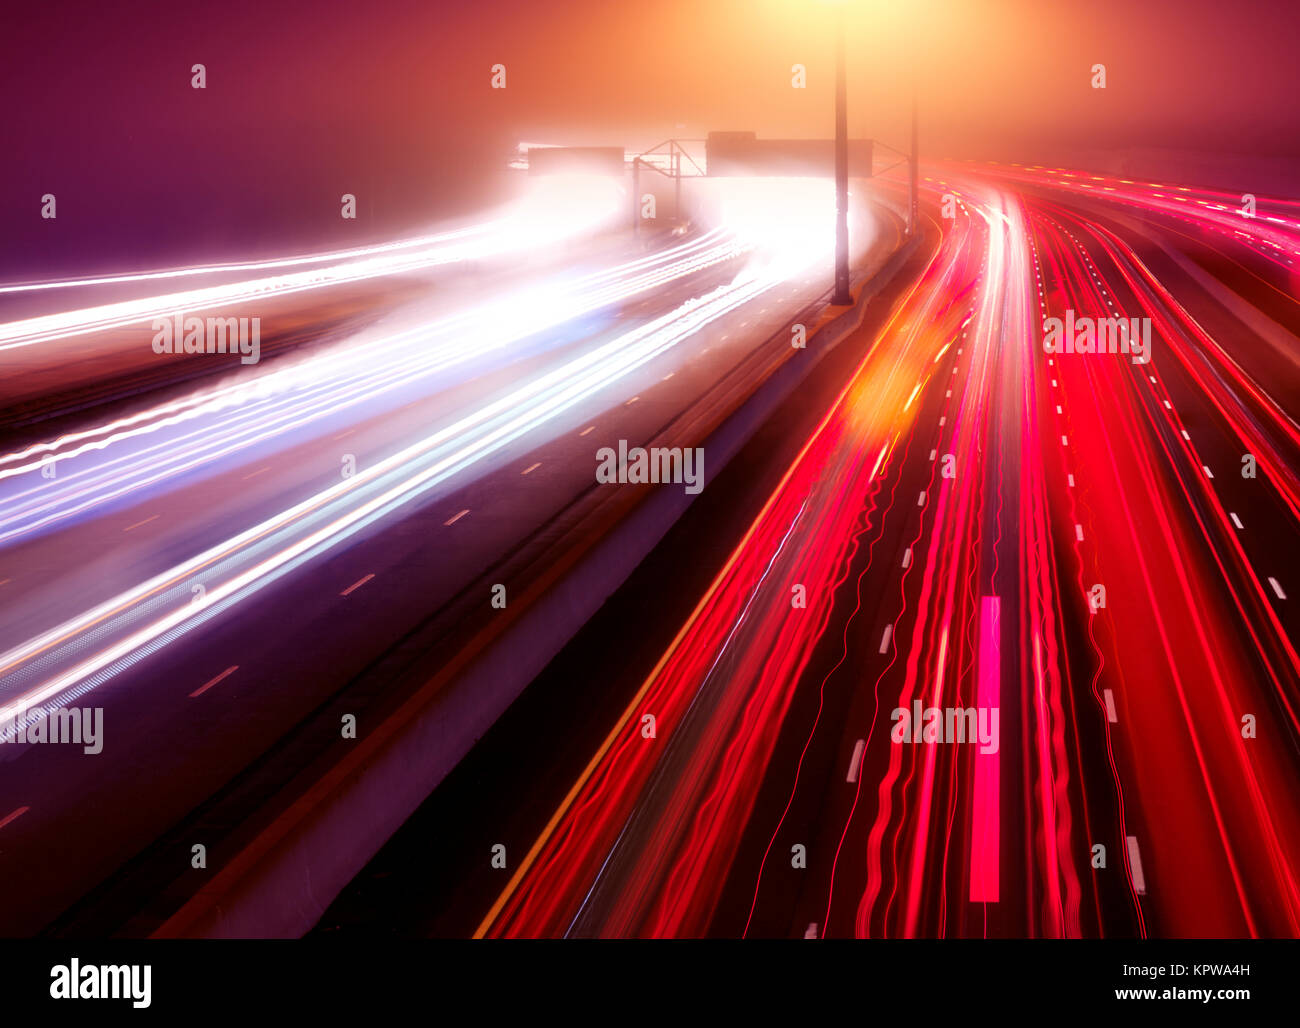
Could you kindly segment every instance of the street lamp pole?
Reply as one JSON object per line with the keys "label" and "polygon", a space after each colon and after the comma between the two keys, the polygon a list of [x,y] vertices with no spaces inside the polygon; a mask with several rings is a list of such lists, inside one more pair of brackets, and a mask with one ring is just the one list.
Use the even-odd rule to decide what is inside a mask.
{"label": "street lamp pole", "polygon": [[911,157],[909,173],[909,206],[908,229],[909,235],[914,235],[917,231],[919,215],[918,201],[919,159],[918,136],[918,114],[915,84],[913,88],[911,119]]}
{"label": "street lamp pole", "polygon": [[842,3],[838,8],[836,54],[836,136],[835,141],[836,219],[835,287],[832,303],[836,305],[851,305],[853,301],[849,286],[848,203],[848,155],[846,93],[845,20]]}

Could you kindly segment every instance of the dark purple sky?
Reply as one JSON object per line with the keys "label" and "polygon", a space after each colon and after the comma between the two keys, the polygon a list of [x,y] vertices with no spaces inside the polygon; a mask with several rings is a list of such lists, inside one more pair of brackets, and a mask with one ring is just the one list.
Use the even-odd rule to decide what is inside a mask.
{"label": "dark purple sky", "polygon": [[[751,128],[771,136],[829,135],[834,8],[822,0],[376,0],[66,3],[49,0],[7,9],[0,39],[0,94],[5,98],[1,276],[6,280],[297,251],[404,233],[486,203],[497,193],[506,149],[517,140],[648,145],[671,135],[700,136],[714,128]],[[1160,146],[1300,157],[1300,3],[1295,0],[921,0],[911,3],[850,1],[851,130],[903,146],[913,74],[920,80],[923,148],[934,155],[1020,158],[1070,148]],[[354,224],[338,218],[338,196],[356,193],[362,217]],[[39,197],[49,191],[58,196],[58,221],[41,221]],[[1108,90],[1089,88],[1090,66],[1107,64]],[[507,65],[507,90],[490,90],[490,67]],[[190,88],[190,66],[207,65],[208,89]],[[791,65],[808,67],[807,89],[791,89]]]}

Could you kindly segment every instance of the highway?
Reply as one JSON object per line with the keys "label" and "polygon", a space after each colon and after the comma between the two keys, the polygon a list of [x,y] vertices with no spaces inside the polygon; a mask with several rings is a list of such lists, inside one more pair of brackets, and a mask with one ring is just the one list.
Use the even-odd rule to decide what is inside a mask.
{"label": "highway", "polygon": [[[792,354],[789,324],[819,315],[828,288],[813,266],[823,255],[815,200],[786,196],[796,216],[659,236],[646,248],[602,232],[600,194],[587,187],[509,214],[508,231],[493,221],[403,246],[201,271],[202,287],[175,292],[180,272],[10,289],[17,302],[92,296],[84,305],[22,316],[0,327],[0,359],[12,362],[12,447],[0,457],[1,624],[0,701],[3,705],[0,863],[24,888],[2,919],[5,934],[31,934],[65,917],[130,918],[160,894],[185,897],[205,882],[191,862],[196,841],[219,867],[259,811],[302,770],[347,748],[335,707],[368,728],[401,703],[406,681],[357,682],[417,630],[433,633],[437,661],[447,665],[544,597],[555,568],[538,558],[609,532],[628,513],[630,496],[595,488],[596,451],[602,446],[703,432]],[[251,297],[263,298],[264,362],[249,366],[203,354],[183,362],[150,353],[148,320],[173,309],[246,313]],[[21,741],[46,711],[74,706],[103,708],[101,751]],[[877,265],[900,243],[898,223],[882,209],[862,215],[880,222],[858,254]],[[504,615],[491,604],[492,585],[505,580],[511,602]],[[238,812],[209,816],[215,797],[233,797]],[[107,899],[77,904],[108,880]],[[138,892],[140,861],[150,868],[148,889]],[[520,261],[521,240],[540,253]]]}
{"label": "highway", "polygon": [[[725,469],[706,464],[704,490],[634,573],[587,597],[586,628],[539,659],[510,634],[537,611],[563,615],[582,562],[640,522],[655,486],[596,482],[600,447],[707,444],[757,392],[808,355],[791,344],[793,324],[830,324],[825,183],[746,185],[725,218],[637,242],[604,226],[600,197],[583,191],[392,245],[234,265],[2,287],[7,442],[0,459],[0,864],[15,888],[0,925],[7,934],[204,934],[237,868],[253,866],[333,774],[379,782],[381,745],[418,707],[459,719],[404,785],[427,800],[412,818],[357,827],[352,884],[310,897],[318,934],[510,937],[1269,937],[1300,933],[1300,660],[1295,649],[1300,468],[1300,202],[1042,166],[947,162],[923,168],[920,238],[902,255],[904,190],[890,180],[855,195],[855,266],[864,289],[894,255],[907,256],[849,333],[751,435]],[[174,310],[262,314],[264,360],[158,357],[143,326]],[[50,708],[102,707],[102,751],[18,741]],[[521,682],[484,688],[474,663],[494,653]]]}
{"label": "highway", "polygon": [[[318,932],[544,937],[1293,936],[1300,927],[1296,619],[1297,283],[1300,230],[1295,201],[1260,196],[1254,218],[1224,193],[1037,167],[958,164],[925,170],[926,256],[882,318],[860,332],[861,359],[828,391],[807,428],[788,407],[782,429],[799,443],[777,468],[697,516],[656,555],[665,565],[701,567],[643,644],[614,645],[588,634],[537,683],[523,713],[490,736],[323,918]],[[1079,336],[1049,353],[1051,318],[1073,326],[1119,318],[1136,326],[1130,349]],[[666,578],[648,571],[599,627],[623,633]],[[906,732],[905,719],[933,710],[934,734]],[[511,855],[504,869],[489,862],[492,842]]]}

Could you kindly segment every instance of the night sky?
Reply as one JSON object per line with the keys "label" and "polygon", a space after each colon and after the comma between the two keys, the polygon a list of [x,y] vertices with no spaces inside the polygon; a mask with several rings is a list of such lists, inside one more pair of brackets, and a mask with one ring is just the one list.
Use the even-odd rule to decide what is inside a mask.
{"label": "night sky", "polygon": [[[427,0],[88,4],[51,2],[6,9],[0,77],[5,100],[2,276],[7,280],[287,253],[409,233],[490,203],[501,194],[503,165],[516,141],[652,145],[671,136],[702,137],[711,129],[747,128],[775,137],[830,134],[835,8],[825,0],[478,0],[468,3]],[[1300,72],[1294,52],[1298,7],[1292,0],[1229,4],[1207,0],[921,0],[916,4],[849,1],[850,131],[904,147],[913,81],[918,82],[923,150],[933,156],[1032,160],[1068,149],[1159,147],[1300,158]],[[338,218],[338,197],[348,191],[359,197],[357,222]],[[40,195],[58,196],[58,221],[40,219]],[[1091,89],[1090,67],[1107,64],[1107,90]],[[491,66],[506,64],[507,89],[490,89]],[[207,65],[207,89],[192,90],[190,67]],[[791,65],[807,66],[807,89],[791,89]]]}

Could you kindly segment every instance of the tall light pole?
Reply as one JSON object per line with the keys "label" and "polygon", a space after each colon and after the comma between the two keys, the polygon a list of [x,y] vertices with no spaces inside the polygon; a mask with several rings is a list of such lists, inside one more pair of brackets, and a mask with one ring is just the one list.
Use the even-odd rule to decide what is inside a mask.
{"label": "tall light pole", "polygon": [[918,118],[915,82],[913,86],[911,121],[911,157],[909,173],[909,206],[908,229],[909,235],[915,235],[918,225],[919,212],[918,203],[919,158],[918,139]]}
{"label": "tall light pole", "polygon": [[835,140],[836,220],[835,285],[832,301],[833,305],[851,305],[853,300],[850,290],[848,228],[848,152],[846,96],[845,21],[843,3],[838,3],[837,8],[836,76],[836,136]]}

